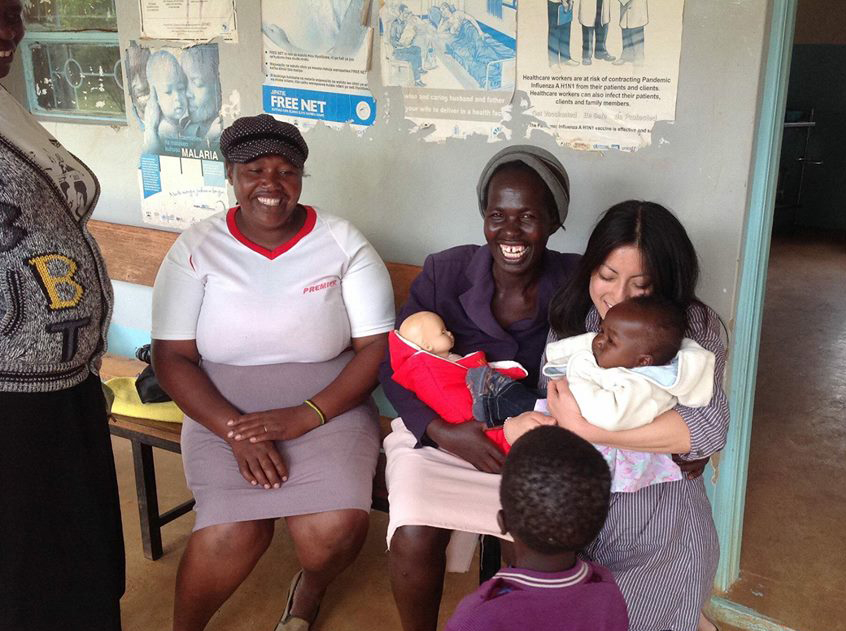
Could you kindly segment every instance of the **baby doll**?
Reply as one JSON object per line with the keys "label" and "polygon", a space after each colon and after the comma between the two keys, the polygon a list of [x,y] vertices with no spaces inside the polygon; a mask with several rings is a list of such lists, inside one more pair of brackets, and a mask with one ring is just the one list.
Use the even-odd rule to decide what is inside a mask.
{"label": "baby doll", "polygon": [[[608,311],[598,333],[587,333],[547,344],[544,375],[553,379],[565,377],[582,415],[590,423],[610,431],[619,431],[643,426],[678,403],[691,407],[707,406],[713,394],[714,355],[691,340],[683,337],[686,324],[684,310],[674,303],[655,296],[642,296],[617,304]],[[547,411],[544,399],[522,385],[481,367],[469,371],[467,381],[474,400],[473,410],[476,418],[493,427],[511,416],[530,410]],[[681,473],[669,455],[630,451],[598,446],[612,470],[612,491],[634,491],[651,484],[681,479]],[[509,444],[519,438],[506,431],[506,439]]]}
{"label": "baby doll", "polygon": [[[389,336],[389,343],[392,377],[396,382],[415,393],[421,401],[430,407],[447,422],[458,423],[473,420],[471,395],[465,383],[468,368],[488,366],[502,374],[514,378],[524,378],[528,373],[519,363],[511,361],[488,362],[483,351],[477,351],[462,357],[450,352],[454,344],[453,336],[446,328],[442,319],[434,312],[422,311],[411,315],[404,320],[398,331],[393,331]],[[507,445],[501,427],[486,432],[487,437],[503,450]]]}

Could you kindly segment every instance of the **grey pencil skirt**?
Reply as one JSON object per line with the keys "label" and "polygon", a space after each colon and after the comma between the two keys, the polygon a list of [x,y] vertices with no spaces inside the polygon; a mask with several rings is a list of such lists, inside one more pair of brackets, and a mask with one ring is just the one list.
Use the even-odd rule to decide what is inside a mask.
{"label": "grey pencil skirt", "polygon": [[[225,441],[187,416],[182,429],[182,452],[186,479],[196,501],[195,530],[219,524],[350,509],[370,511],[372,483],[379,450],[378,415],[371,400],[334,418],[326,424],[290,441],[277,441],[276,445],[288,469],[288,480],[278,489],[266,489],[250,485],[241,475],[231,448]],[[352,358],[353,353],[349,351],[328,362],[310,364],[296,363],[255,366],[236,366],[203,362],[202,367],[223,396],[244,413],[297,405],[316,394],[332,381]]]}

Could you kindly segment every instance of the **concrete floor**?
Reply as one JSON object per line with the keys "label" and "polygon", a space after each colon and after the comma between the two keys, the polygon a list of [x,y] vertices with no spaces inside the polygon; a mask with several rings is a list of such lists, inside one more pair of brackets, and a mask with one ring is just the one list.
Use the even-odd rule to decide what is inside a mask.
{"label": "concrete floor", "polygon": [[[130,447],[128,440],[112,437],[120,487],[127,566],[127,588],[122,604],[123,631],[170,631],[174,583],[178,563],[193,524],[192,512],[163,527],[164,556],[156,561],[148,561],[142,553]],[[399,619],[391,597],[385,539],[387,515],[373,511],[370,521],[370,529],[365,547],[356,561],[330,588],[322,604],[319,617],[313,629],[339,631],[400,631]],[[273,543],[254,571],[211,621],[207,631],[273,631],[283,610],[291,577],[299,568],[283,523],[279,522]],[[154,449],[161,511],[191,497],[185,485],[180,456]],[[440,626],[444,624],[461,598],[477,586],[478,574],[473,570],[466,574],[451,574],[447,577]]]}
{"label": "concrete floor", "polygon": [[[164,556],[156,561],[147,561],[142,552],[130,446],[128,440],[112,437],[120,489],[127,564],[126,592],[121,602],[123,631],[171,631],[174,582],[179,561],[193,524],[192,512],[165,526],[163,532]],[[387,514],[372,512],[367,542],[358,559],[331,587],[324,600],[318,620],[312,628],[318,631],[402,631],[391,595],[385,541]],[[272,545],[252,574],[215,616],[207,627],[207,631],[273,631],[283,609],[290,579],[298,568],[284,525],[280,524]],[[166,510],[190,498],[184,479],[180,456],[154,449],[161,510]],[[477,557],[469,574],[447,574],[439,627],[443,627],[459,601],[477,586]],[[721,623],[719,631],[739,631]]]}
{"label": "concrete floor", "polygon": [[846,600],[846,385],[846,235],[806,234],[774,237],[768,276],[751,444],[740,579],[726,597],[758,611],[788,627],[802,631],[846,630],[843,604]]}

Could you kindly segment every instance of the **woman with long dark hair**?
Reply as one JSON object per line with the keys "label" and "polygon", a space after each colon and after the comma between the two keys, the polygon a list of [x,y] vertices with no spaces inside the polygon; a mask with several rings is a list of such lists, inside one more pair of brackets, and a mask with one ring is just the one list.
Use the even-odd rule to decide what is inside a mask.
{"label": "woman with long dark hair", "polygon": [[[680,462],[702,460],[724,448],[729,420],[728,406],[722,387],[726,350],[722,337],[723,326],[717,314],[695,296],[699,270],[696,252],[683,226],[673,214],[659,204],[632,200],[615,205],[604,214],[594,230],[575,273],[552,300],[550,308],[550,340],[597,330],[610,307],[636,295],[652,294],[676,301],[686,308],[687,324],[686,335],[716,355],[714,395],[708,407],[692,408],[678,405],[638,429],[609,432],[585,422],[565,380],[548,382],[549,407],[559,424],[593,443],[629,450],[676,454]],[[608,519],[598,538],[586,549],[586,557],[611,569],[626,598],[632,631],[691,631],[712,626],[699,614],[711,591],[719,554],[718,542],[702,477],[687,477],[678,481],[652,485],[632,493],[613,493]],[[507,421],[514,427],[534,427],[533,411]]]}

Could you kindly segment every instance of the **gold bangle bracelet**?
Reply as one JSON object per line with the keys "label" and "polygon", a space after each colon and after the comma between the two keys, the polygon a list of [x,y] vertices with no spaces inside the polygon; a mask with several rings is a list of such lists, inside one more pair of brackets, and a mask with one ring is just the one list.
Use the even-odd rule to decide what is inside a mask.
{"label": "gold bangle bracelet", "polygon": [[326,417],[324,413],[314,402],[309,399],[304,400],[304,404],[311,408],[318,416],[320,420],[320,426],[324,425],[326,422]]}

